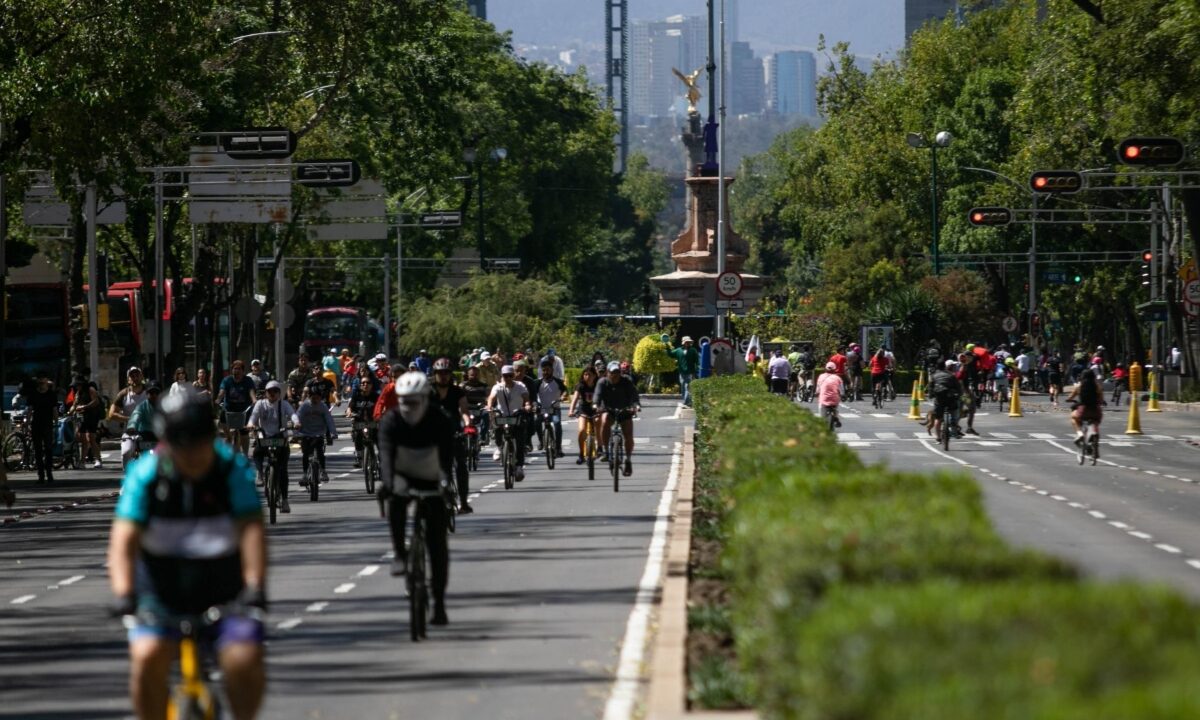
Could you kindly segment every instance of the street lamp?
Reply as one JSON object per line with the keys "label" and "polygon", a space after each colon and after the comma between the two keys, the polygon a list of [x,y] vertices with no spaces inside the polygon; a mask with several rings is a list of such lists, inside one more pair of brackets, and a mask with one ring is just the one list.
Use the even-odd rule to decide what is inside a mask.
{"label": "street lamp", "polygon": [[[484,245],[485,215],[483,173],[483,163],[480,158],[478,148],[472,144],[463,148],[463,159],[466,164],[474,166],[476,171],[476,179],[478,187],[478,203],[479,207],[477,229],[477,248],[481,270],[485,269]],[[507,149],[503,147],[495,147],[488,151],[491,161],[499,163],[507,158]]]}
{"label": "street lamp", "polygon": [[939,147],[945,148],[949,146],[953,139],[951,133],[947,131],[940,131],[935,136],[933,143],[929,143],[923,134],[910,132],[907,134],[906,141],[912,148],[931,148],[931,212],[932,234],[932,252],[933,270],[935,276],[940,274],[939,243],[939,229],[937,215],[937,169],[936,152]]}

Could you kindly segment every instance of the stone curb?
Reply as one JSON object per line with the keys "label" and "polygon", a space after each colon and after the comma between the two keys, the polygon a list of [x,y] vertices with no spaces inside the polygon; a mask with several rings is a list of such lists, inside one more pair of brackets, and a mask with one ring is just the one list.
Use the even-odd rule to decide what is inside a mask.
{"label": "stone curb", "polygon": [[24,510],[18,513],[0,518],[0,526],[9,526],[25,520],[71,509],[99,502],[119,496],[120,491],[110,491],[100,495],[80,498],[75,500]]}
{"label": "stone curb", "polygon": [[656,634],[651,647],[649,688],[647,692],[645,719],[650,720],[700,720],[721,718],[725,720],[757,720],[758,715],[752,711],[707,711],[689,712],[686,699],[687,691],[686,665],[688,574],[694,493],[694,428],[688,426],[685,430],[679,481],[674,502],[666,558],[666,565]]}

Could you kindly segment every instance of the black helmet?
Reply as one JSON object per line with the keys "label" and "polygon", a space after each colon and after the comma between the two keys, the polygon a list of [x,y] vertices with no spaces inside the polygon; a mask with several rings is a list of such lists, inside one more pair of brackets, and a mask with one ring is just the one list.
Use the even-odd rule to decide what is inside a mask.
{"label": "black helmet", "polygon": [[183,447],[192,447],[212,442],[215,436],[211,407],[208,401],[203,397],[186,393],[170,394],[162,400],[159,413],[155,419],[155,434],[172,446]]}

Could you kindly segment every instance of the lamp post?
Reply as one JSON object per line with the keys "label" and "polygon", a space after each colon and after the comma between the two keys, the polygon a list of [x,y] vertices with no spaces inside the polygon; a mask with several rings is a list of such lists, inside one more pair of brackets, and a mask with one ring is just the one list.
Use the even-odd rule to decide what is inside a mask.
{"label": "lamp post", "polygon": [[[463,159],[469,165],[475,166],[476,174],[476,180],[478,188],[477,248],[481,270],[486,269],[484,251],[485,214],[483,171],[483,163],[476,145],[467,145],[463,151]],[[503,161],[507,156],[507,150],[503,147],[494,147],[488,153],[493,162]]]}
{"label": "lamp post", "polygon": [[934,275],[940,275],[939,236],[939,228],[937,214],[937,149],[940,147],[944,148],[949,146],[953,138],[949,131],[941,131],[936,134],[933,143],[928,142],[922,133],[907,133],[907,143],[914,148],[931,148],[931,214],[932,236],[932,258]]}

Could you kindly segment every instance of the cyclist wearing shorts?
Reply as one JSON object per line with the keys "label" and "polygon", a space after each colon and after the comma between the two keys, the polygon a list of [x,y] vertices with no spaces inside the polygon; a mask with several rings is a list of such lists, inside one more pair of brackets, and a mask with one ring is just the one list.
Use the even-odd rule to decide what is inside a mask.
{"label": "cyclist wearing shorts", "polygon": [[882,386],[887,382],[889,369],[889,363],[884,348],[880,347],[870,360],[871,384],[872,395],[874,395],[877,386]]}
{"label": "cyclist wearing shorts", "polygon": [[583,368],[580,380],[576,386],[571,400],[568,413],[568,417],[579,417],[578,438],[579,455],[576,461],[577,466],[585,463],[584,448],[587,423],[591,420],[594,415],[593,399],[594,391],[597,381],[597,373],[592,366],[588,365]]}
{"label": "cyclist wearing shorts", "polygon": [[[487,401],[487,410],[503,417],[522,417],[533,409],[527,387],[522,383],[516,381],[514,368],[510,364],[501,367],[501,381],[493,386]],[[509,429],[515,431],[516,466],[515,479],[520,482],[524,480],[525,447],[519,424]],[[500,460],[503,441],[499,429],[494,434],[496,446],[492,460]]]}
{"label": "cyclist wearing shorts", "polygon": [[[112,402],[109,411],[109,419],[120,422],[123,427],[127,425],[134,410],[147,396],[147,390],[141,370],[136,367],[130,367],[127,372],[128,385],[119,392]],[[122,434],[121,445],[121,456],[123,465],[131,458],[136,448],[136,438],[127,431]]]}
{"label": "cyclist wearing shorts", "polygon": [[943,417],[948,409],[951,416],[952,432],[955,437],[964,437],[958,429],[959,417],[963,392],[963,387],[957,375],[960,370],[960,362],[950,359],[945,362],[944,369],[936,370],[930,379],[930,389],[934,399],[934,407],[930,421],[926,424],[930,434],[940,438]]}
{"label": "cyclist wearing shorts", "polygon": [[[216,402],[221,408],[221,425],[225,433],[226,441],[243,454],[248,452],[248,434],[245,430],[245,414],[253,403],[256,386],[255,381],[244,374],[244,362],[236,359],[231,365],[231,373],[220,384]],[[230,415],[241,416],[240,421],[230,423]]]}
{"label": "cyclist wearing shorts", "polygon": [[[283,385],[277,381],[269,381],[265,386],[266,397],[255,402],[247,422],[247,430],[260,430],[265,438],[275,438],[283,436],[294,413],[294,409],[287,400],[283,398]],[[289,449],[286,444],[275,450],[278,457],[277,465],[280,474],[278,486],[281,494],[281,513],[291,513],[288,497],[288,463]],[[253,457],[257,471],[261,476],[268,448],[256,448]]]}
{"label": "cyclist wearing shorts", "polygon": [[1102,420],[1103,391],[1099,379],[1092,368],[1088,368],[1082,374],[1079,381],[1066,400],[1072,403],[1071,421],[1076,433],[1075,441],[1076,445],[1082,444],[1084,423],[1091,423],[1095,425],[1098,433],[1099,427]]}
{"label": "cyclist wearing shorts", "polygon": [[838,372],[836,363],[831,360],[825,366],[825,372],[818,377],[816,385],[816,393],[823,416],[830,413],[833,417],[835,426],[840,428],[842,424],[837,412],[843,390],[844,382],[841,376]]}
{"label": "cyclist wearing shorts", "polygon": [[1056,408],[1058,404],[1058,397],[1063,391],[1062,383],[1063,383],[1062,371],[1063,367],[1063,361],[1060,355],[1056,349],[1045,361],[1045,368],[1047,372],[1047,381],[1051,402]]}
{"label": "cyclist wearing shorts", "polygon": [[166,718],[170,667],[178,655],[179,623],[188,617],[205,613],[209,608],[236,603],[239,609],[225,609],[219,621],[203,629],[214,643],[234,718],[253,718],[258,712],[265,684],[262,622],[244,611],[253,608],[265,610],[266,545],[260,505],[250,462],[216,439],[208,403],[186,395],[165,396],[156,428],[163,444],[158,455],[144,455],[131,465],[124,479],[111,532],[108,556],[109,583],[116,598],[113,613],[137,618],[129,632],[130,692],[136,716],[142,718]]}
{"label": "cyclist wearing shorts", "polygon": [[621,428],[624,435],[625,451],[625,463],[622,474],[629,477],[632,473],[632,464],[631,459],[634,448],[634,439],[632,418],[640,408],[638,392],[632,380],[622,375],[621,364],[615,360],[610,362],[607,367],[608,375],[598,381],[593,392],[594,409],[601,414],[600,427],[600,445],[606,455],[612,427],[622,411],[629,411],[629,416],[621,419]]}

